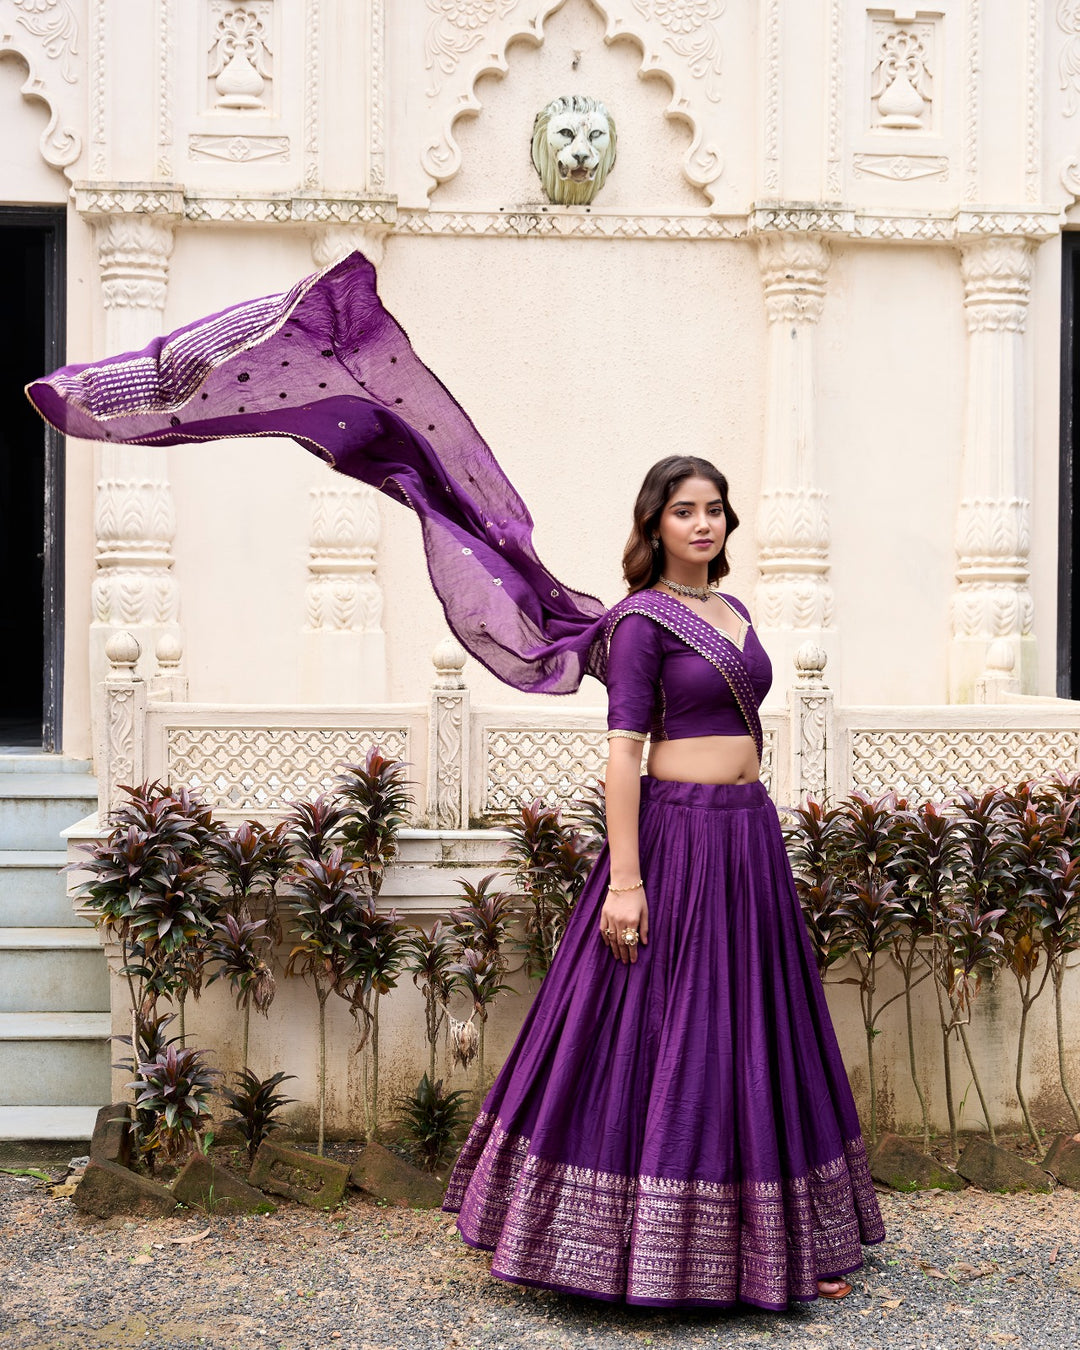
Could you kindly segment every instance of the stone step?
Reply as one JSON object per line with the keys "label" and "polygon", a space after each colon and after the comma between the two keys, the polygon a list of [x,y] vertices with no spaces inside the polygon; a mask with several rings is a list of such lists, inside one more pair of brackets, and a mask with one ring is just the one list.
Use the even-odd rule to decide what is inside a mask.
{"label": "stone step", "polygon": [[68,927],[80,931],[90,926],[90,921],[75,912],[67,890],[69,874],[60,870],[68,861],[66,852],[60,851],[0,850],[0,933],[6,927],[42,926],[51,928]]}
{"label": "stone step", "polygon": [[84,774],[50,773],[0,773],[0,850],[56,850],[62,831],[87,815],[97,803],[97,785],[93,778]]}
{"label": "stone step", "polygon": [[59,774],[68,774],[89,775],[92,768],[91,761],[42,752],[34,753],[18,753],[0,752],[0,773]]}
{"label": "stone step", "polygon": [[57,1140],[90,1141],[98,1110],[98,1105],[80,1106],[56,1106],[28,1105],[24,1106],[0,1106],[0,1141],[24,1141]]}
{"label": "stone step", "polygon": [[111,1033],[111,1016],[104,1012],[0,1012],[0,1106],[96,1107],[109,1102],[110,1072],[113,1049],[108,1038]]}
{"label": "stone step", "polygon": [[30,927],[0,927],[0,1013],[33,1012],[107,1012],[109,1008],[109,975],[104,953],[94,929]]}

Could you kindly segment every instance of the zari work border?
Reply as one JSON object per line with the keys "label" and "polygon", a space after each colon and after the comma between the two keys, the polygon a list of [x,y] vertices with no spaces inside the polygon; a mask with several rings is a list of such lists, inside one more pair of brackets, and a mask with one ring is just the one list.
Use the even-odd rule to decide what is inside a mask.
{"label": "zari work border", "polygon": [[861,1242],[879,1242],[884,1235],[861,1137],[845,1143],[844,1154],[798,1178],[733,1184],[644,1176],[632,1177],[543,1160],[529,1153],[529,1139],[509,1134],[492,1114],[479,1116],[452,1174],[443,1208],[460,1212],[458,1226],[467,1243],[493,1252],[492,1274],[512,1281],[646,1304],[733,1304],[740,1301],[776,1309],[817,1296],[817,1279],[848,1272],[862,1265]]}

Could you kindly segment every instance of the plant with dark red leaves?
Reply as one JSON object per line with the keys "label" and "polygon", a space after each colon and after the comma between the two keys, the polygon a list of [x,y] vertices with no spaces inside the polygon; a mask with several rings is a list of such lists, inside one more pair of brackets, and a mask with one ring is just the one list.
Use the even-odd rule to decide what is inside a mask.
{"label": "plant with dark red leaves", "polygon": [[456,934],[441,920],[436,920],[429,932],[417,926],[406,933],[407,968],[424,996],[425,1012],[425,1033],[429,1051],[429,1081],[434,1083],[438,1039],[448,1017],[448,1007],[453,988],[453,976],[450,969],[460,950]]}
{"label": "plant with dark red leaves", "polygon": [[593,848],[590,840],[563,820],[560,809],[537,799],[502,817],[500,821],[511,837],[505,859],[526,898],[527,906],[523,950],[525,971],[532,976],[542,976],[547,972],[567,921],[593,863]]}
{"label": "plant with dark red leaves", "polygon": [[434,1172],[445,1157],[466,1120],[465,1092],[445,1090],[442,1080],[431,1080],[425,1073],[412,1095],[397,1099],[400,1118],[412,1152],[426,1170]]}
{"label": "plant with dark red leaves", "polygon": [[362,763],[345,764],[337,778],[338,793],[344,804],[343,833],[346,856],[364,868],[368,889],[376,898],[381,890],[385,870],[397,856],[400,832],[408,823],[413,800],[409,790],[405,763],[385,756],[378,746],[372,746]]}
{"label": "plant with dark red leaves", "polygon": [[296,1100],[275,1092],[282,1082],[296,1077],[279,1071],[266,1079],[261,1079],[249,1070],[245,1069],[236,1075],[237,1088],[220,1088],[220,1095],[235,1112],[221,1123],[237,1127],[246,1143],[249,1156],[252,1160],[262,1141],[281,1128],[283,1124],[275,1118],[280,1109]]}
{"label": "plant with dark red leaves", "polygon": [[250,1016],[252,1006],[266,1018],[276,991],[275,979],[269,965],[260,953],[260,947],[266,950],[270,939],[259,931],[265,927],[265,920],[241,920],[227,913],[215,926],[207,941],[207,961],[211,969],[207,984],[222,978],[228,979],[238,1008],[243,1014],[242,1039],[242,1070],[248,1071]]}
{"label": "plant with dark red leaves", "polygon": [[142,1148],[152,1168],[155,1153],[169,1162],[195,1145],[202,1128],[203,1119],[211,1114],[209,1100],[218,1072],[205,1065],[202,1050],[169,1045],[152,1060],[140,1063],[137,1075],[127,1086],[135,1090],[137,1111],[153,1122],[142,1141]]}

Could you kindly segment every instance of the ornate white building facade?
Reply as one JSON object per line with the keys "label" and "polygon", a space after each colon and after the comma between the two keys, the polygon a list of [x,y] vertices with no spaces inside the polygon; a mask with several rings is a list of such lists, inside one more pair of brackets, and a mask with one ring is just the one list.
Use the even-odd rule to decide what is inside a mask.
{"label": "ornate white building facade", "polygon": [[[74,362],[140,346],[156,334],[239,300],[281,289],[357,247],[379,264],[381,293],[423,358],[464,404],[534,513],[539,554],[567,582],[614,602],[633,496],[647,466],[667,452],[702,453],[726,470],[743,524],[732,541],[733,589],[750,602],[777,673],[766,721],[773,793],[966,787],[1076,764],[1080,714],[1063,700],[1061,625],[1071,591],[1062,482],[1063,237],[1080,212],[1080,0],[928,0],[918,5],[817,0],[0,0],[0,202],[64,212],[65,358]],[[573,797],[577,780],[601,765],[602,689],[537,706],[461,660],[428,583],[415,519],[282,441],[248,441],[160,450],[67,444],[63,505],[62,750],[94,760],[104,802],[131,777],[165,773],[198,786],[227,813],[265,813],[327,781],[335,760],[375,736],[414,763],[426,826],[458,830],[525,793]],[[591,206],[552,205],[529,159],[534,115],[555,96],[579,93],[601,98],[618,126],[617,162]],[[401,886],[418,911],[437,908],[440,892]]]}

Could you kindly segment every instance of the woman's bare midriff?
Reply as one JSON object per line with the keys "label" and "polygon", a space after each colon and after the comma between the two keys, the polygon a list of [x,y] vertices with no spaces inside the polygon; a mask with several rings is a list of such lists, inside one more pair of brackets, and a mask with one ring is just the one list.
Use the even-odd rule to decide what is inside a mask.
{"label": "woman's bare midriff", "polygon": [[758,781],[760,768],[754,741],[749,735],[726,736],[713,735],[651,742],[647,762],[647,772],[652,778],[708,784],[736,784]]}

